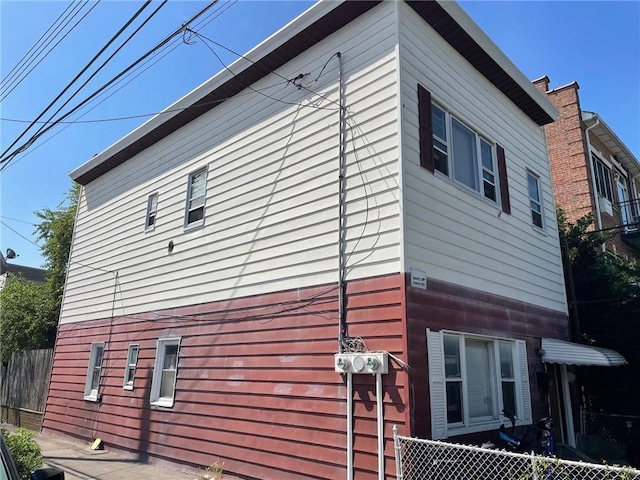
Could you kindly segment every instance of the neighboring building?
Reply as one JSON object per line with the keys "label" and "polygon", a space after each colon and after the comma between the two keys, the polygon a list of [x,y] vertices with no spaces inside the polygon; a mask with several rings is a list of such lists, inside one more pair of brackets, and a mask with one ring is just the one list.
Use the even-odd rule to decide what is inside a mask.
{"label": "neighboring building", "polygon": [[45,270],[37,268],[19,265],[13,263],[7,262],[7,258],[0,252],[0,290],[2,290],[7,280],[9,274],[22,276],[25,280],[33,282],[42,283],[45,281]]}
{"label": "neighboring building", "polygon": [[545,76],[533,82],[537,88],[544,93],[560,112],[556,122],[545,126],[553,182],[557,203],[564,210],[568,220],[573,222],[590,213],[594,216],[594,230],[610,230],[614,236],[606,242],[606,249],[629,261],[640,262],[640,162],[599,115],[582,109],[578,92],[580,86],[575,81],[567,85],[549,90],[549,78]]}
{"label": "neighboring building", "polygon": [[[383,470],[394,473],[392,426],[409,435],[460,440],[491,439],[502,422],[501,409],[513,409],[522,425],[549,412],[545,361],[562,363],[555,340],[568,340],[568,318],[550,172],[542,126],[553,121],[557,111],[454,2],[326,2],[317,4],[229,67],[70,174],[82,187],[43,429],[84,438],[99,437],[109,446],[160,460],[205,465],[222,460],[225,472],[245,478],[341,478],[354,467],[358,479],[377,479],[377,400],[383,400]],[[379,371],[372,352],[389,352],[389,373],[377,377],[339,371]],[[566,369],[549,366],[549,371],[566,381]],[[573,360],[590,348],[572,345]],[[345,354],[365,350],[365,359]],[[381,378],[384,396],[375,396]]]}

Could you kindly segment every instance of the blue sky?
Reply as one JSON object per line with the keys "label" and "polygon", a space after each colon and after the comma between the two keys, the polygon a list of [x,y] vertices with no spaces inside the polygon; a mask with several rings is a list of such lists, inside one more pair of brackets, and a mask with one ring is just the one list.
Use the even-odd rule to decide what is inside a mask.
{"label": "blue sky", "polygon": [[[640,2],[585,2],[465,1],[460,4],[487,34],[531,80],[546,75],[551,79],[551,89],[578,80],[583,109],[598,112],[626,144],[636,158],[640,158]],[[44,263],[37,247],[32,244],[35,218],[33,211],[58,205],[71,185],[68,173],[144,122],[146,117],[126,120],[59,126],[43,137],[0,174],[0,247],[4,253],[9,246],[21,256],[14,263],[38,267]],[[0,118],[32,121],[143,3],[103,0],[0,105]],[[224,67],[201,42],[189,45],[177,41],[171,53],[154,57],[155,64],[124,86],[120,84],[78,114],[96,106],[80,120],[91,120],[140,115],[159,111],[188,92]],[[212,10],[211,22],[196,29],[202,34],[236,51],[244,53],[304,11],[312,2],[237,1],[217,4]],[[66,1],[33,2],[0,0],[0,67],[3,78],[70,3]],[[83,99],[178,27],[207,3],[194,1],[170,1],[151,21],[78,96],[70,105]],[[0,124],[0,142],[3,152],[28,124],[2,120]],[[220,49],[222,60],[228,64],[236,58]],[[155,1],[148,10],[152,10],[160,4]]]}

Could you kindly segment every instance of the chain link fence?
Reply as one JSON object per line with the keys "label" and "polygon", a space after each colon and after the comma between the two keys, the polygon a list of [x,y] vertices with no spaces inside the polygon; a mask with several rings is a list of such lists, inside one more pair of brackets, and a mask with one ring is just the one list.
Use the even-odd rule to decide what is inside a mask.
{"label": "chain link fence", "polygon": [[640,416],[634,416],[581,411],[581,433],[585,435],[594,435],[623,448],[627,448],[631,443],[640,441]]}
{"label": "chain link fence", "polygon": [[394,428],[394,441],[397,475],[397,480],[640,480],[640,470],[635,470],[629,467],[617,467],[564,460],[550,457],[515,453],[502,450],[487,449],[473,446],[453,444],[444,442],[411,438],[398,435],[396,426]]}

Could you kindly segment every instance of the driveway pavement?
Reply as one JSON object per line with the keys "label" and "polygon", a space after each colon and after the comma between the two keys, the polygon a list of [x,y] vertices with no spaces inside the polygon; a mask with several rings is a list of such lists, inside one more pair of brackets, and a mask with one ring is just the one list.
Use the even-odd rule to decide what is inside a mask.
{"label": "driveway pavement", "polygon": [[164,467],[143,463],[106,450],[91,451],[90,445],[51,435],[42,433],[37,435],[37,439],[43,453],[43,463],[45,467],[57,467],[65,470],[65,480],[193,480],[198,477],[196,469],[184,466],[183,471],[177,470],[175,466]]}

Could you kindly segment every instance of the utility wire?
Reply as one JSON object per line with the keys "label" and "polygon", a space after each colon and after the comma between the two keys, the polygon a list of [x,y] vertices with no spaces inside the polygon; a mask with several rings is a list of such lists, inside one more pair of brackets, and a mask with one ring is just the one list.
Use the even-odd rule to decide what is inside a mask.
{"label": "utility wire", "polygon": [[[47,122],[51,122],[56,115],[67,105],[71,102],[76,95],[107,65],[145,25],[158,13],[160,9],[166,5],[168,0],[163,0],[160,4],[129,36],[89,77],[88,79],[73,92],[66,102],[61,105],[49,118]],[[43,125],[34,135],[38,135],[45,127]],[[128,24],[124,28],[127,28]]]}
{"label": "utility wire", "polygon": [[[87,12],[65,33],[63,37],[59,39],[57,43],[51,47],[37,63],[25,74],[22,77],[17,83],[12,82],[12,88],[1,95],[0,102],[9,95],[42,61],[46,59],[53,50],[76,28],[93,10],[100,2],[100,0],[97,0]],[[25,68],[25,69],[34,62],[36,58],[33,58]],[[68,21],[70,22],[75,16],[75,15]],[[87,0],[86,4],[90,0]]]}
{"label": "utility wire", "polygon": [[[158,112],[146,113],[126,116],[87,120],[53,121],[41,121],[36,123],[47,125],[64,124],[68,125],[77,124],[83,124],[102,123],[127,120],[141,118],[156,116],[166,114],[185,111],[190,109],[219,104],[229,99],[251,94],[253,93],[247,93],[243,94],[236,94],[232,96],[220,98],[209,102],[204,102],[197,105],[179,108],[165,110]],[[254,91],[261,93],[272,88],[289,83],[291,81],[282,81],[256,90]],[[4,118],[0,118],[0,121],[23,123],[29,123],[31,120],[25,120]]]}
{"label": "utility wire", "polygon": [[[28,242],[42,250],[43,247],[30,239],[21,234],[17,231],[5,223],[4,221],[0,220],[0,223],[17,235],[19,236]],[[105,272],[110,273],[114,273],[114,271],[104,269],[88,265],[75,261],[69,259],[68,262],[70,263],[79,265],[93,270]]]}
{"label": "utility wire", "polygon": [[[184,24],[169,35],[158,44],[138,59],[132,64],[109,81],[97,90],[87,98],[71,110],[58,119],[58,122],[53,123],[43,130],[37,135],[32,136],[29,140],[20,147],[9,153],[3,153],[0,159],[0,164],[5,164],[0,167],[0,172],[6,168],[8,162],[13,159],[17,155],[29,147],[42,135],[51,129],[59,122],[67,118],[85,105],[107,88],[136,67],[150,56],[170,42],[174,38],[184,32],[186,28]],[[219,0],[214,0],[190,19],[187,24],[195,20],[215,4]],[[42,115],[35,120],[36,121],[40,119]],[[15,141],[12,146],[16,143]]]}
{"label": "utility wire", "polygon": [[[157,55],[166,50],[159,58],[149,58],[136,67],[131,71],[101,92],[95,97],[92,101],[102,96],[110,90],[125,80],[118,88],[112,91],[89,109],[71,121],[58,121],[50,123],[56,123],[65,124],[65,126],[54,134],[14,162],[6,165],[6,167],[12,166],[33,153],[75,123],[98,123],[104,121],[126,120],[140,117],[138,116],[124,117],[102,120],[98,120],[78,121],[122,89],[176,49],[184,42],[180,39],[176,39],[155,52]],[[238,0],[224,3],[224,6],[210,13],[194,25],[199,28],[206,26],[236,4]],[[26,120],[0,119],[6,121],[14,121],[20,123],[30,123]],[[126,81],[136,70],[140,71]],[[144,116],[153,116],[159,113],[152,113]],[[0,171],[4,170],[3,166]]]}
{"label": "utility wire", "polygon": [[73,85],[91,66],[99,57],[123,32],[151,3],[151,0],[147,0],[129,20],[125,24],[90,61],[56,97],[21,134],[18,137],[1,155],[3,159],[0,163],[4,162],[5,156],[9,150],[15,146],[21,138],[23,138],[35,123],[37,121],[41,119],[45,114]]}
{"label": "utility wire", "polygon": [[[39,38],[6,75],[0,83],[0,85],[10,80],[15,74],[18,69],[32,57],[35,55],[36,56],[40,54],[33,53],[34,49],[39,50],[41,46],[37,46],[42,42],[45,46],[45,42],[49,40],[50,34],[48,37],[47,35],[51,30],[65,14],[69,9],[75,5],[75,1],[71,1],[65,9]],[[46,35],[47,37],[43,42]]]}

